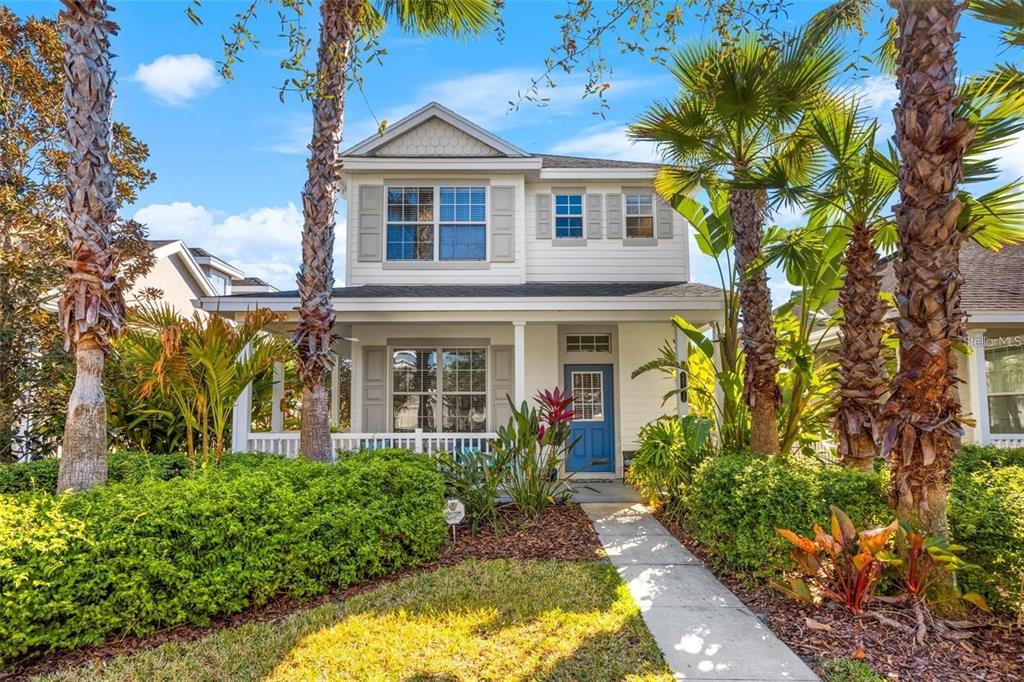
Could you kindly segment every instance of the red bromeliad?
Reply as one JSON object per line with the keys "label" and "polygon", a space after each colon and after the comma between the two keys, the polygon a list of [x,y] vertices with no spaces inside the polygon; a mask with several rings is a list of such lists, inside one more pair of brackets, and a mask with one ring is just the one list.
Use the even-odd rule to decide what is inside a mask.
{"label": "red bromeliad", "polygon": [[575,415],[574,411],[571,407],[574,397],[568,392],[556,386],[553,390],[541,390],[535,395],[535,400],[540,406],[541,417],[548,425],[553,426],[558,424],[571,422]]}

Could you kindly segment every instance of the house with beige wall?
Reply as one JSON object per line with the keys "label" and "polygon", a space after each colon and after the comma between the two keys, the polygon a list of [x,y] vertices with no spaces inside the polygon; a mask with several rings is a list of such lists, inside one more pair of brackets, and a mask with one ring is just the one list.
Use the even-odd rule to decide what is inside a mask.
{"label": "house with beige wall", "polygon": [[[669,321],[677,313],[698,324],[721,318],[721,294],[716,288],[690,281],[688,224],[652,190],[657,164],[528,153],[434,102],[344,152],[341,191],[346,201],[347,249],[344,286],[333,290],[337,358],[351,360],[351,430],[333,435],[338,448],[396,445],[425,450],[482,447],[509,418],[509,398],[517,404],[557,385],[569,389],[575,398],[574,434],[581,440],[566,465],[567,472],[596,477],[621,477],[625,457],[636,448],[640,427],[665,413],[686,413],[686,401],[662,405],[666,379],[652,372],[632,379],[632,370],[655,357],[666,340],[685,356],[686,346]],[[232,317],[261,306],[282,312],[287,320],[278,331],[286,334],[298,323],[296,290],[203,297],[203,309]],[[235,411],[234,448],[296,454],[298,433],[250,433],[251,397],[244,393]]]}

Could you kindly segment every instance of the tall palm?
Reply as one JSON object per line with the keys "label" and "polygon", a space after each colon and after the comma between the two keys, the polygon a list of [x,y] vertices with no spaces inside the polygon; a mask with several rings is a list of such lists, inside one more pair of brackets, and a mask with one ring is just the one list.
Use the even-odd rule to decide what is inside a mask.
{"label": "tall palm", "polygon": [[770,293],[764,268],[751,267],[760,259],[770,190],[783,190],[806,170],[803,165],[810,140],[804,132],[805,115],[819,106],[843,56],[834,44],[798,37],[779,46],[766,44],[749,37],[732,47],[703,43],[674,54],[671,70],[680,90],[672,102],[652,106],[630,130],[633,139],[657,142],[671,165],[658,174],[657,190],[668,199],[694,190],[700,184],[726,188],[729,193],[729,211],[733,221],[736,264],[741,281],[740,300],[745,368],[744,394],[751,413],[751,447],[755,452],[769,454],[780,450],[776,419],[781,396],[776,378],[778,370]]}
{"label": "tall palm", "polygon": [[109,339],[118,336],[123,326],[124,305],[111,252],[111,225],[115,217],[115,175],[110,159],[111,129],[110,109],[113,96],[113,73],[110,62],[110,37],[118,28],[106,18],[111,7],[103,0],[63,0],[65,7],[61,17],[64,52],[64,110],[67,121],[66,138],[68,157],[66,184],[67,225],[70,254],[66,287],[59,303],[59,316],[68,347],[75,349],[76,379],[69,401],[57,490],[83,490],[104,482],[107,476],[106,402],[101,385]]}
{"label": "tall palm", "polygon": [[314,120],[303,200],[302,266],[298,275],[301,320],[293,339],[299,354],[299,370],[303,385],[300,449],[306,458],[321,460],[331,460],[332,450],[329,426],[329,401],[326,380],[331,361],[330,351],[334,319],[332,308],[334,224],[346,88],[356,63],[353,52],[360,37],[378,36],[391,21],[406,32],[430,35],[463,36],[481,32],[495,19],[495,8],[490,0],[322,0],[320,36],[315,88],[312,95]]}

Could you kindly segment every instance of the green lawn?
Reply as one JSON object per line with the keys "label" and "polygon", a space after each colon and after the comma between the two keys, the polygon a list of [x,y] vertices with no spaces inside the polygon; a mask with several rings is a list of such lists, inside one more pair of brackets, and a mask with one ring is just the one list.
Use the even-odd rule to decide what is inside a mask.
{"label": "green lawn", "polygon": [[197,642],[168,644],[85,670],[72,671],[44,678],[50,680],[172,680],[176,682],[204,680],[396,680],[440,682],[487,680],[628,680],[632,682],[669,681],[671,677],[627,590],[612,567],[604,563],[504,560],[487,562],[468,561],[456,566],[416,575],[341,602],[311,609],[276,623],[250,625],[218,631]]}

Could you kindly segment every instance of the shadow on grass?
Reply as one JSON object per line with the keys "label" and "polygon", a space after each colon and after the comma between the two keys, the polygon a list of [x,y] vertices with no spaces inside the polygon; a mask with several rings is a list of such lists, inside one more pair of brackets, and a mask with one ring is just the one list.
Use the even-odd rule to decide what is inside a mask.
{"label": "shadow on grass", "polygon": [[465,680],[671,680],[658,650],[614,569],[605,563],[501,560],[481,563],[473,561],[409,577],[355,597],[343,603],[322,606],[275,623],[255,624],[224,630],[197,642],[173,644],[51,678],[65,680],[165,680],[220,679],[243,680],[404,680],[410,682],[455,682]]}

